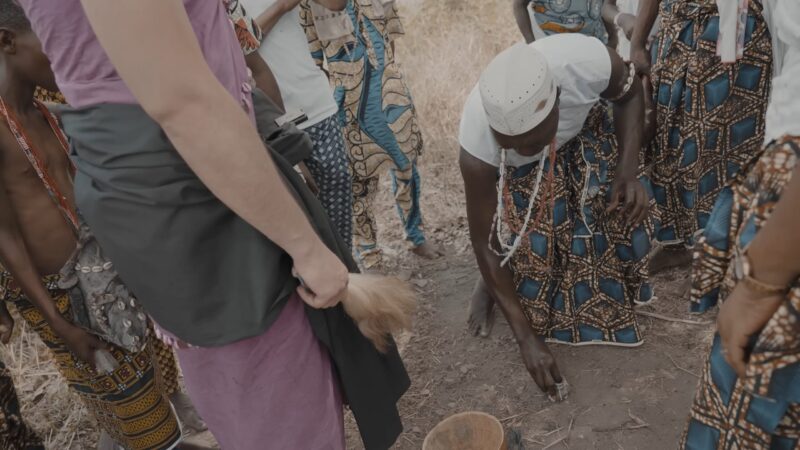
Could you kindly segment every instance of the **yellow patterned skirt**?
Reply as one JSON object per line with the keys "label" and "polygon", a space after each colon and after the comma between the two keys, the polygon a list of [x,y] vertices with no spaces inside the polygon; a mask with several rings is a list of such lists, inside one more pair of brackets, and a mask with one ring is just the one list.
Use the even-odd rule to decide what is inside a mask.
{"label": "yellow patterned skirt", "polygon": [[[98,373],[93,366],[77,359],[47,323],[38,309],[23,297],[19,289],[9,286],[6,299],[14,303],[19,313],[53,353],[56,365],[72,390],[80,396],[101,427],[120,445],[129,450],[171,449],[182,439],[177,418],[171,407],[168,396],[177,390],[177,368],[172,351],[151,333],[150,341],[143,352],[131,353],[115,348],[111,352],[119,365],[118,369],[108,374]],[[57,289],[57,275],[43,279],[60,312],[66,319],[71,320],[70,300],[66,292]]]}

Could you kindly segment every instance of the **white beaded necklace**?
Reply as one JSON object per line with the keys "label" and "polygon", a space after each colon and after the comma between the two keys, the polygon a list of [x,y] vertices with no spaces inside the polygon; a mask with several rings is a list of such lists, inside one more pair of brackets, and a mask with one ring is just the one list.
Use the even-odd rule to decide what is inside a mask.
{"label": "white beaded necklace", "polygon": [[[500,171],[497,186],[497,207],[493,218],[489,236],[488,246],[491,251],[496,255],[503,258],[500,264],[501,267],[505,266],[520,246],[530,224],[535,200],[539,190],[544,171],[545,160],[544,156],[540,161],[533,192],[529,198],[525,219],[522,228],[519,232],[511,245],[507,244],[505,236],[510,235],[511,231],[505,224],[504,218],[503,196],[506,180],[506,163],[507,149],[500,149],[501,160],[499,169]],[[500,247],[499,251],[493,247],[492,243],[494,236],[498,240]],[[551,167],[551,171],[555,169]]]}

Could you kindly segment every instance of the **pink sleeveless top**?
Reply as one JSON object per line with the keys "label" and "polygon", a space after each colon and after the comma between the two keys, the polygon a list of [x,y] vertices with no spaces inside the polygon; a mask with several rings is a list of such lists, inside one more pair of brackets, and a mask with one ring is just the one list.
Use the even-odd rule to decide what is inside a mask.
{"label": "pink sleeveless top", "polygon": [[[71,106],[79,108],[104,103],[138,104],[133,95],[118,75],[96,37],[83,10],[80,0],[19,0],[41,42],[45,53],[49,57],[59,87]],[[248,72],[242,52],[223,4],[221,0],[182,0],[206,61],[222,85],[249,110],[252,110]],[[145,34],[149,30],[140,30]]]}

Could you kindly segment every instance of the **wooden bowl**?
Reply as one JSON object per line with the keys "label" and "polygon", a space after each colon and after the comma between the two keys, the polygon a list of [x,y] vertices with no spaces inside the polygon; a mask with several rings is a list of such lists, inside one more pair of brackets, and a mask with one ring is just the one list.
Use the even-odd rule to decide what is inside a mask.
{"label": "wooden bowl", "polygon": [[504,430],[502,424],[493,416],[480,412],[464,412],[450,417],[439,423],[427,436],[423,444],[422,450],[507,450]]}

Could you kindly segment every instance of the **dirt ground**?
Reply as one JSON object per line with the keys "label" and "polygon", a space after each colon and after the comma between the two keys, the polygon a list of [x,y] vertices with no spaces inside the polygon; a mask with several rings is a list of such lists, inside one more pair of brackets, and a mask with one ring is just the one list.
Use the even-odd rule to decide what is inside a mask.
{"label": "dirt ground", "polygon": [[[658,301],[642,310],[684,320],[708,322],[700,325],[640,317],[647,338],[644,345],[635,349],[554,346],[562,373],[572,386],[569,401],[554,406],[540,393],[523,367],[510,330],[499,315],[492,337],[482,340],[466,333],[467,303],[478,273],[467,237],[462,183],[456,167],[458,121],[464,100],[491,57],[518,39],[509,0],[399,0],[408,35],[396,45],[418,110],[426,141],[426,153],[422,156],[423,208],[428,236],[445,247],[446,257],[429,263],[407,254],[388,192],[388,180],[383,180],[384,193],[379,199],[380,240],[386,254],[387,270],[410,280],[418,288],[420,302],[413,331],[398,339],[414,385],[399,405],[406,429],[395,447],[402,450],[420,449],[425,435],[437,422],[453,413],[477,409],[494,415],[508,428],[520,431],[527,449],[637,449],[658,450],[675,448],[683,429],[713,328],[712,317],[689,316],[686,296],[688,270],[680,269],[660,275],[654,281]],[[60,379],[45,347],[22,325],[11,344],[0,349],[0,356],[10,368],[18,389],[25,417],[45,438],[48,450],[94,449],[98,429],[82,405]],[[361,448],[351,420],[348,424],[348,448]]]}

